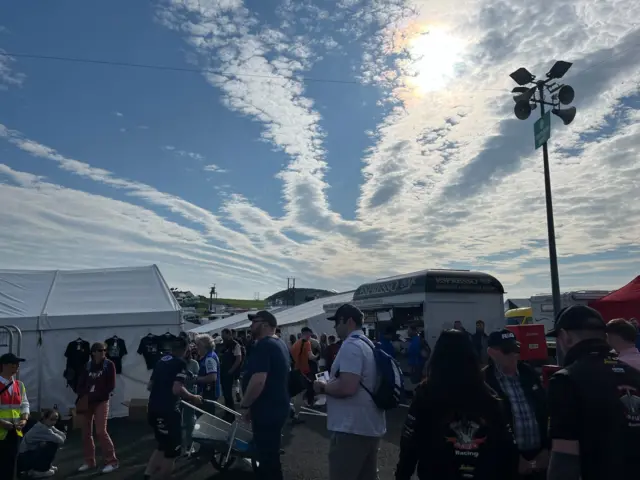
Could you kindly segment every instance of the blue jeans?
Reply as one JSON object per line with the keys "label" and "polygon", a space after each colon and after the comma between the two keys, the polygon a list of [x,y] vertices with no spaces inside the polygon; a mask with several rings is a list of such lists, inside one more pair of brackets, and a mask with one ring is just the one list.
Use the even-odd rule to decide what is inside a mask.
{"label": "blue jeans", "polygon": [[256,473],[257,480],[283,480],[283,476],[280,458],[281,441],[282,429],[286,420],[286,416],[280,421],[264,423],[252,421],[253,441],[253,445],[255,449],[255,458],[259,463]]}

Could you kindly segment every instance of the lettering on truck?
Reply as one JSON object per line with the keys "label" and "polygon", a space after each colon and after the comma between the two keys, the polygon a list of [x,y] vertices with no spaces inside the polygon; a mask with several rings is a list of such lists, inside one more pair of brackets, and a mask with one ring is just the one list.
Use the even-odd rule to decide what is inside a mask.
{"label": "lettering on truck", "polygon": [[410,289],[416,283],[415,276],[410,278],[402,279],[379,284],[367,285],[363,286],[358,294],[363,296],[374,295],[382,293],[394,293]]}

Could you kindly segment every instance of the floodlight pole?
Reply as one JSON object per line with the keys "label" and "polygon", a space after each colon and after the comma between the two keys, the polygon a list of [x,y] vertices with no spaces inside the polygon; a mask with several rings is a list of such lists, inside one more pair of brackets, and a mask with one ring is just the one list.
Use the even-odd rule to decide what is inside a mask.
{"label": "floodlight pole", "polygon": [[[550,170],[547,140],[542,144],[543,152],[543,158],[545,193],[548,237],[548,243],[552,292],[553,309],[555,318],[561,310],[561,296],[559,282],[559,275],[557,255],[552,196]],[[537,86],[540,97],[540,108],[541,118],[545,113],[544,82],[539,82]],[[562,365],[565,357],[557,346],[556,353],[558,364]]]}

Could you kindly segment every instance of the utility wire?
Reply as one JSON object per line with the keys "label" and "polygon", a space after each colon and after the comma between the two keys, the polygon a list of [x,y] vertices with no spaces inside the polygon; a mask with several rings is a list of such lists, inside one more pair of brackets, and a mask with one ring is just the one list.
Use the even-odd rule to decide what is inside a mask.
{"label": "utility wire", "polygon": [[[308,82],[353,85],[362,85],[360,81],[308,77],[302,76],[292,77],[258,74],[225,72],[220,70],[148,64],[131,62],[102,60],[87,58],[35,54],[15,53],[0,50],[0,56],[40,60],[46,60],[73,63],[144,69],[162,71],[169,71],[195,73],[212,73],[229,77],[240,77],[270,79],[278,79],[295,80]],[[640,41],[598,62],[570,75],[570,78],[581,74],[600,66],[633,49],[640,46]],[[487,133],[491,131],[509,116],[505,116],[497,121],[482,133],[475,135],[460,148],[464,148],[479,138],[485,138]],[[499,89],[477,89],[473,91],[506,91]]]}
{"label": "utility wire", "polygon": [[73,63],[103,65],[108,66],[134,68],[153,70],[182,72],[197,73],[214,73],[222,76],[273,79],[302,80],[308,82],[361,85],[361,83],[355,80],[347,80],[305,77],[292,77],[272,75],[226,72],[214,69],[171,66],[118,61],[103,60],[62,56],[0,52],[0,56],[30,59],[45,60]]}

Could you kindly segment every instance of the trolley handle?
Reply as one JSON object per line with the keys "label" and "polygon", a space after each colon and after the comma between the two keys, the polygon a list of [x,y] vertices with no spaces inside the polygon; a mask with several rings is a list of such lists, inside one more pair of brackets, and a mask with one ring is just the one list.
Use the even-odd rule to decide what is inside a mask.
{"label": "trolley handle", "polygon": [[215,405],[218,408],[220,408],[227,412],[232,414],[236,416],[237,417],[242,417],[243,414],[233,410],[229,408],[224,405],[212,400],[202,399],[206,403]]}
{"label": "trolley handle", "polygon": [[[212,415],[210,413],[205,411],[197,406],[193,404],[181,399],[180,403],[202,414]],[[242,414],[230,409],[225,406],[218,403],[218,402],[207,400],[202,400],[206,403],[211,403],[233,414],[237,417],[242,417]],[[224,423],[229,423],[228,421]],[[225,421],[220,419],[218,420]]]}

